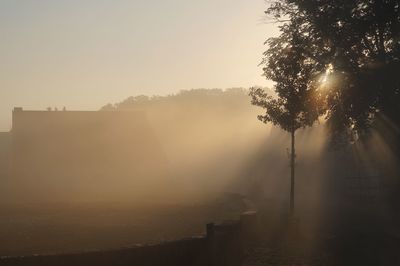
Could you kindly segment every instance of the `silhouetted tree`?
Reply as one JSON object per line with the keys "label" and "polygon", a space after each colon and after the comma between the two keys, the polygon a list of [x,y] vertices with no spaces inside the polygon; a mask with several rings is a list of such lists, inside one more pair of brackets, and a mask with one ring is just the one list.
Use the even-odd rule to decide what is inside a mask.
{"label": "silhouetted tree", "polygon": [[[278,0],[270,1],[270,5],[266,12],[275,22],[280,22],[283,30],[290,25],[295,23],[302,29],[298,33],[307,40],[307,44],[302,47],[307,50],[309,60],[315,61],[315,72],[321,71],[321,65],[331,65],[336,81],[325,97],[328,109],[327,117],[331,130],[335,133],[349,132],[349,128],[359,134],[366,131],[378,115],[388,117],[398,125],[400,124],[400,104],[400,39],[400,0],[321,0],[316,1],[302,0]],[[280,38],[285,38],[284,30]]]}
{"label": "silhouetted tree", "polygon": [[267,41],[268,49],[264,54],[265,56],[263,62],[265,65],[264,71],[267,78],[275,82],[274,90],[276,95],[269,94],[264,90],[260,88],[250,88],[250,95],[252,98],[252,104],[262,107],[266,110],[265,114],[257,117],[264,123],[270,122],[280,127],[291,134],[291,151],[290,155],[291,175],[290,204],[290,212],[292,216],[294,212],[294,190],[295,168],[295,134],[296,130],[303,127],[310,126],[317,120],[322,111],[319,107],[318,102],[319,97],[318,82],[314,78],[315,61],[310,60],[307,51],[304,47],[308,45],[308,40],[301,35],[302,27],[295,21],[282,27],[282,35],[276,38],[271,38]]}

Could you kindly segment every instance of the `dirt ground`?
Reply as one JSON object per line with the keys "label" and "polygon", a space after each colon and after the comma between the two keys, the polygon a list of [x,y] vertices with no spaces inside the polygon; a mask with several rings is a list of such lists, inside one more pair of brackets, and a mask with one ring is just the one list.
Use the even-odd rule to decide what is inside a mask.
{"label": "dirt ground", "polygon": [[273,218],[269,215],[260,218],[260,230],[257,239],[252,242],[246,250],[244,266],[344,266],[348,265],[357,266],[400,265],[400,227],[397,220],[356,213],[350,213],[340,216],[340,219],[327,219],[318,227],[308,228],[302,224],[308,221],[285,222],[284,220],[272,222]]}
{"label": "dirt ground", "polygon": [[237,208],[220,204],[206,204],[189,206],[177,205],[150,205],[138,207],[116,204],[89,204],[77,206],[54,206],[4,207],[0,208],[0,256],[6,256],[79,252],[84,251],[113,249],[141,244],[157,243],[161,241],[180,239],[205,233],[205,225],[210,222],[226,220],[238,218],[241,210]]}

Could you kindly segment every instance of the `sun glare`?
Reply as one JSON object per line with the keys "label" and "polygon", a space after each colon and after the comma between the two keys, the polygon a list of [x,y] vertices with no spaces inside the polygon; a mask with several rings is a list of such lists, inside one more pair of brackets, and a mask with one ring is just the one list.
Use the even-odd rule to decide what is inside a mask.
{"label": "sun glare", "polygon": [[326,69],[324,74],[320,77],[320,87],[321,89],[325,89],[329,88],[329,84],[331,80],[331,74],[332,74],[334,70],[333,69],[333,65],[331,64],[329,64]]}

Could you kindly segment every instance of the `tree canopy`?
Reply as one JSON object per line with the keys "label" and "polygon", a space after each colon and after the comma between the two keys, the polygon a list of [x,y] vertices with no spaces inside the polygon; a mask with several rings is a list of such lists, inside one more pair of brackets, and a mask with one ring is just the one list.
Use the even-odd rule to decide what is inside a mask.
{"label": "tree canopy", "polygon": [[266,13],[276,22],[280,22],[281,35],[277,38],[269,39],[267,43],[269,47],[264,60],[266,77],[271,78],[271,68],[279,67],[271,63],[271,55],[269,51],[275,46],[281,53],[285,53],[287,48],[283,46],[276,46],[277,42],[287,39],[288,31],[295,31],[298,39],[303,41],[298,45],[304,50],[301,54],[305,57],[303,62],[308,62],[306,71],[316,78],[330,67],[331,74],[329,87],[324,95],[326,107],[327,120],[333,133],[341,133],[350,129],[359,134],[369,128],[378,114],[388,117],[393,121],[400,125],[399,111],[400,89],[400,9],[398,0],[320,0],[316,1],[302,0],[279,0],[271,1]]}
{"label": "tree canopy", "polygon": [[310,59],[307,48],[309,44],[308,40],[301,33],[302,29],[295,20],[293,23],[284,25],[281,29],[282,34],[276,38],[271,38],[267,40],[268,49],[264,54],[263,63],[265,76],[269,79],[275,82],[274,90],[276,95],[269,94],[260,88],[251,88],[250,95],[252,98],[252,103],[265,109],[265,114],[257,117],[264,123],[271,122],[275,125],[279,125],[283,129],[289,132],[295,131],[302,127],[311,126],[318,118],[322,110],[321,105],[317,103],[320,98],[320,93],[318,89],[319,80],[314,77],[318,74],[315,65],[315,61]]}

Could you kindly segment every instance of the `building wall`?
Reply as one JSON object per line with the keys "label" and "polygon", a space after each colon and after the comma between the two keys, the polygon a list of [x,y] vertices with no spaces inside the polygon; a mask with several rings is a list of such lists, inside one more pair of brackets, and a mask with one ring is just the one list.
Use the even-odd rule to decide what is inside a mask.
{"label": "building wall", "polygon": [[0,191],[0,202],[4,202],[4,198],[5,200],[7,198],[9,193],[7,189],[9,187],[11,166],[11,133],[9,132],[0,132],[0,184],[1,182]]}
{"label": "building wall", "polygon": [[74,111],[25,111],[16,109],[13,113],[12,140],[12,188],[16,197],[23,200],[84,201],[123,200],[144,196],[142,192],[149,189],[154,190],[163,182],[158,182],[161,177],[166,175],[167,161],[160,145],[147,121],[145,114],[140,112]]}

